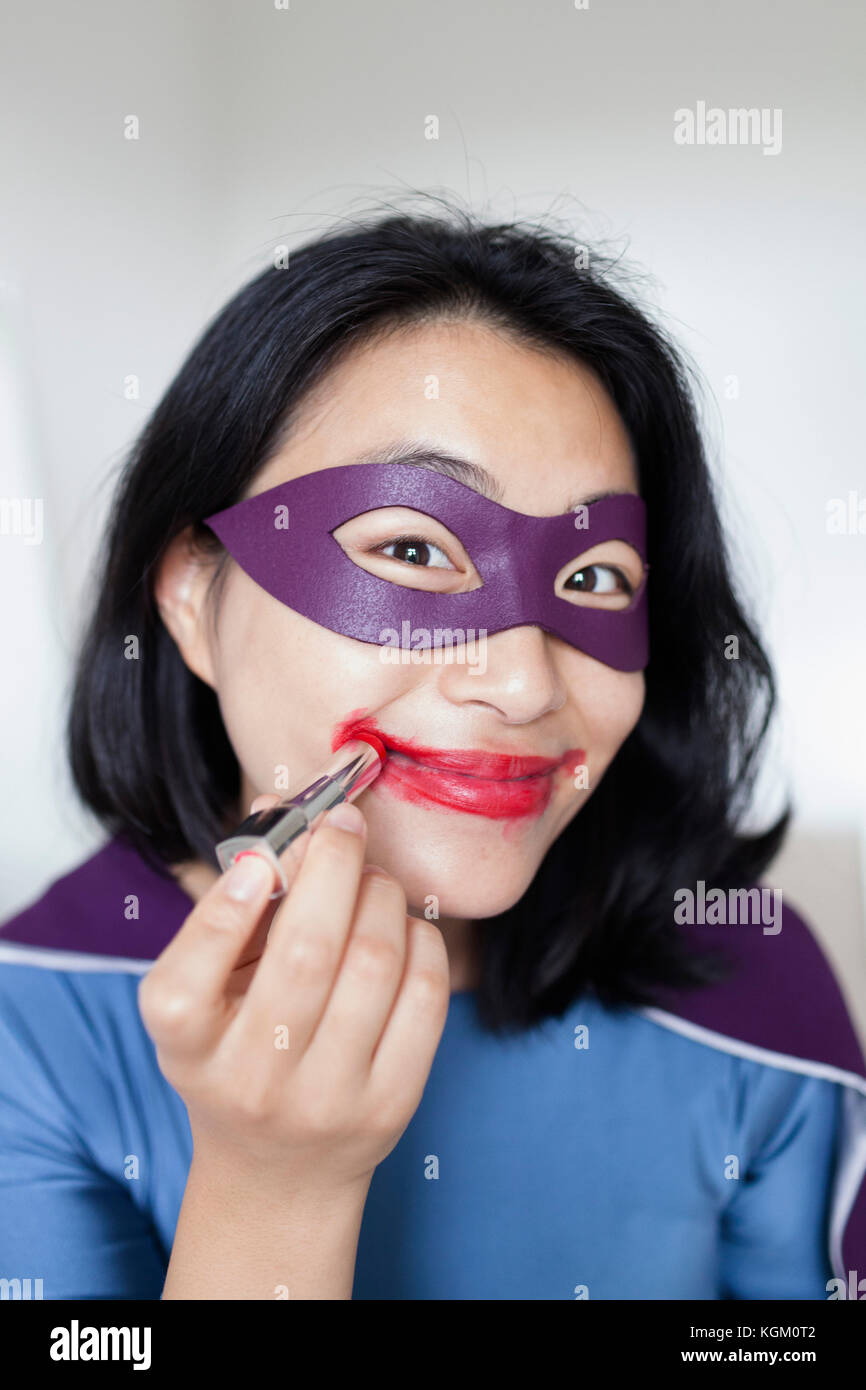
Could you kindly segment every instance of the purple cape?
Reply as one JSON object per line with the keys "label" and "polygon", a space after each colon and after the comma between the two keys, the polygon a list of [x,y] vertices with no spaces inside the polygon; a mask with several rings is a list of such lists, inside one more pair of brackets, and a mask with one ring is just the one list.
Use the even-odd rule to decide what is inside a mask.
{"label": "purple cape", "polygon": [[[693,924],[684,928],[695,949],[723,950],[736,964],[730,980],[697,989],[656,988],[657,1006],[637,1009],[656,1023],[710,1047],[771,1066],[831,1080],[844,1087],[844,1115],[830,1205],[828,1252],[834,1276],[844,1281],[847,1297],[858,1298],[859,1281],[866,1277],[866,1061],[837,979],[812,930],[789,904],[783,904],[780,932],[767,935],[761,923]],[[191,909],[191,900],[173,879],[158,873],[118,836],[72,871],[54,882],[39,900],[0,927],[0,959],[60,970],[120,970],[143,975],[178,930]]]}

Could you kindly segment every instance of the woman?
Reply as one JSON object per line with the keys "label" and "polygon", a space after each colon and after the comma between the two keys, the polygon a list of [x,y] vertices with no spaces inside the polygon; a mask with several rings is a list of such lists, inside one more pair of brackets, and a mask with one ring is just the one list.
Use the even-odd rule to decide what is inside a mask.
{"label": "woman", "polygon": [[[739,834],[774,701],[773,673],[732,581],[685,368],[659,328],[614,286],[603,257],[586,266],[566,235],[519,225],[491,227],[449,210],[375,218],[319,237],[246,285],[202,336],[149,421],[122,478],[71,703],[69,749],[77,788],[111,838],[3,929],[0,1077],[3,1207],[0,1261],[7,1276],[41,1272],[47,1298],[685,1299],[826,1298],[864,1249],[857,1138],[866,1094],[862,1056],[835,980],[806,923],[755,882],[780,847],[791,811],[760,835]],[[213,846],[249,813],[310,780],[342,738],[367,731],[383,740],[389,756],[379,778],[284,864],[290,891],[276,901],[272,874],[254,854],[220,877]],[[435,616],[436,636],[393,640],[420,612]],[[485,615],[485,624],[439,622],[450,615]]]}

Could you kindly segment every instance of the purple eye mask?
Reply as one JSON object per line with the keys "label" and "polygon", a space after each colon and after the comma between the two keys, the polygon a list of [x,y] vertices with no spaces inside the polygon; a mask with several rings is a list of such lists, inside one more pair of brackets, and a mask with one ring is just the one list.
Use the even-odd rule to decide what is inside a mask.
{"label": "purple eye mask", "polygon": [[[432,633],[461,629],[472,638],[523,625],[537,625],[607,665],[626,672],[645,669],[649,655],[645,502],[635,494],[619,494],[557,516],[532,516],[501,506],[456,480],[417,464],[350,464],[316,471],[286,481],[204,519],[243,570],[273,597],[309,619],[337,633],[377,645],[395,645],[393,634],[410,629],[413,650],[439,645]],[[406,506],[435,518],[460,540],[482,579],[482,586],[467,592],[442,593],[408,587],[365,571],[350,558],[330,533],[357,515],[386,506]],[[553,585],[560,568],[605,540],[623,540],[635,548],[644,562],[644,575],[628,606],[617,610],[586,606],[556,593]],[[581,514],[587,525],[575,525]]]}

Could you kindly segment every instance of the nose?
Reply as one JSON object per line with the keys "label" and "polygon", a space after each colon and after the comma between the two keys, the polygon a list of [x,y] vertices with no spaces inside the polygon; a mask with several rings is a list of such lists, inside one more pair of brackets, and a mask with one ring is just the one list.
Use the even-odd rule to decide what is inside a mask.
{"label": "nose", "polygon": [[501,719],[514,724],[527,723],[560,708],[566,701],[566,689],[554,659],[551,639],[543,628],[528,625],[506,629],[490,636],[482,633],[476,639],[453,651],[441,669],[440,692],[454,703],[483,705],[494,710]]}

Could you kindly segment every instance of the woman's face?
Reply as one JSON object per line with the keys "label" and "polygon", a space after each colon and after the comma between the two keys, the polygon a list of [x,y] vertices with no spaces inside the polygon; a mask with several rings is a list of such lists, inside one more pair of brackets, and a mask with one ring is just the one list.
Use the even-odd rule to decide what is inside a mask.
{"label": "woman's face", "polygon": [[[366,720],[384,736],[429,748],[566,760],[556,771],[519,783],[473,786],[463,774],[426,769],[398,755],[359,800],[368,824],[367,858],[400,879],[411,913],[422,916],[433,895],[439,916],[480,919],[502,912],[523,895],[549,847],[579,811],[639,718],[644,698],[644,674],[617,671],[536,626],[521,626],[479,639],[483,646],[396,664],[383,659],[387,649],[332,632],[279,603],[230,559],[210,626],[203,599],[207,583],[196,581],[190,592],[196,625],[179,644],[189,665],[217,691],[225,727],[242,769],[241,820],[255,795],[302,786],[329,756],[335,735],[348,721]],[[534,516],[560,515],[577,499],[603,491],[639,491],[628,434],[602,385],[589,368],[545,354],[479,322],[461,321],[405,328],[350,352],[307,396],[281,449],[256,476],[247,496],[302,474],[376,458],[376,451],[421,445],[484,467],[499,485],[502,505]],[[396,506],[351,519],[333,533],[354,562],[397,584],[458,593],[482,582],[459,538],[423,513]],[[575,530],[575,568],[558,575],[557,588],[587,606],[624,607],[641,577],[641,559],[625,542],[609,541],[583,553]],[[409,532],[420,544],[393,543]],[[573,571],[583,578],[561,589]]]}

